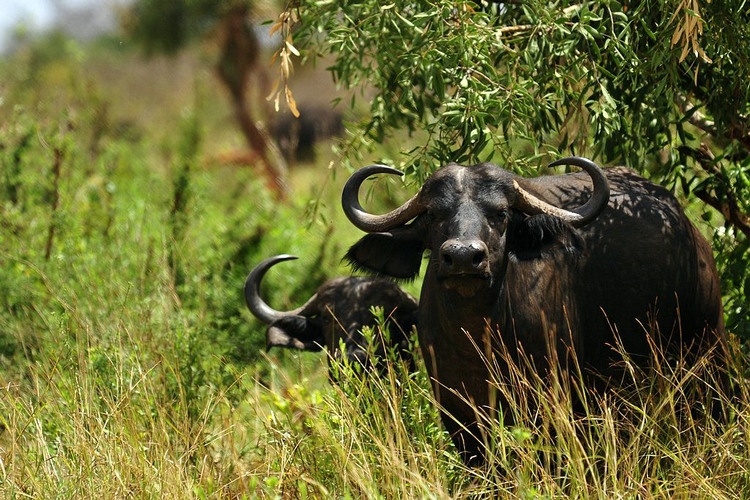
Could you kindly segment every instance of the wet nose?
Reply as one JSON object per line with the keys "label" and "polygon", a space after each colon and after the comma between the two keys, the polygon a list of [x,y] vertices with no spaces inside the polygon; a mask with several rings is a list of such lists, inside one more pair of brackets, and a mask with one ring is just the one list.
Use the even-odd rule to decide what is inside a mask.
{"label": "wet nose", "polygon": [[443,243],[440,248],[440,266],[441,274],[446,275],[475,274],[484,273],[488,267],[488,250],[486,244],[480,240],[463,240],[451,239]]}

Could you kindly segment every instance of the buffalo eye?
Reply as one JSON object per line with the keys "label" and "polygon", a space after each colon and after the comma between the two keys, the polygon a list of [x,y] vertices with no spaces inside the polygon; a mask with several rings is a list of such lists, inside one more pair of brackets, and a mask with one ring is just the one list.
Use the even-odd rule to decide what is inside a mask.
{"label": "buffalo eye", "polygon": [[492,211],[489,215],[488,219],[491,225],[496,226],[500,226],[505,224],[508,218],[508,213],[507,209],[500,209]]}

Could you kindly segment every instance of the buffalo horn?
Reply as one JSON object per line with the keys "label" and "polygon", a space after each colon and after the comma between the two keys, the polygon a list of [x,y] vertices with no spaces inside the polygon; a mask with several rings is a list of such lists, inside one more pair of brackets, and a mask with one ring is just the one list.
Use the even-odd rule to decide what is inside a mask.
{"label": "buffalo horn", "polygon": [[553,167],[563,165],[570,165],[580,167],[591,176],[593,183],[593,194],[585,204],[575,210],[569,211],[550,204],[542,200],[525,190],[514,179],[513,184],[518,196],[516,203],[517,208],[530,215],[543,213],[559,217],[575,227],[581,227],[594,220],[609,201],[609,187],[608,182],[601,168],[593,162],[587,159],[579,157],[566,157],[553,162],[547,167]]}
{"label": "buffalo horn", "polygon": [[384,165],[371,165],[360,169],[351,176],[344,186],[342,194],[342,207],[349,220],[358,228],[367,232],[384,232],[406,223],[424,211],[424,209],[418,201],[418,193],[399,207],[385,214],[377,215],[367,213],[362,207],[359,201],[359,190],[362,183],[370,176],[381,173],[386,173],[396,175],[404,175],[400,171]]}
{"label": "buffalo horn", "polygon": [[294,310],[286,312],[278,311],[269,306],[260,296],[260,284],[263,277],[268,270],[277,263],[284,261],[297,259],[297,256],[287,255],[283,254],[267,258],[258,264],[249,274],[245,282],[244,289],[244,293],[247,306],[251,313],[264,323],[269,324],[279,319],[290,316],[302,315],[312,309],[317,297],[316,293],[302,306]]}

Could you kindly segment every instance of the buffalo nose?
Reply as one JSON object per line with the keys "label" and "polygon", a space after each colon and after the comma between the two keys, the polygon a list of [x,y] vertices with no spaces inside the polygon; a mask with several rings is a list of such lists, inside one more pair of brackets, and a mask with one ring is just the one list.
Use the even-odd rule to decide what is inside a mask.
{"label": "buffalo nose", "polygon": [[471,240],[465,241],[453,239],[447,241],[441,245],[440,252],[440,268],[443,275],[468,274],[477,274],[486,272],[488,265],[488,250],[486,244],[479,240]]}

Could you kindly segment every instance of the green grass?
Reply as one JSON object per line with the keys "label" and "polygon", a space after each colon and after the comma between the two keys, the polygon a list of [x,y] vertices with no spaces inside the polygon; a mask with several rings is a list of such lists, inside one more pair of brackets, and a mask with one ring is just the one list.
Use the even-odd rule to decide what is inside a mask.
{"label": "green grass", "polygon": [[[340,385],[328,384],[324,354],[280,352],[264,353],[264,328],[246,313],[241,292],[246,273],[261,259],[277,253],[294,253],[302,258],[268,274],[265,297],[280,309],[301,303],[327,277],[349,272],[339,259],[359,235],[342,217],[337,201],[345,173],[331,176],[329,155],[292,173],[294,201],[279,205],[265,191],[252,168],[223,165],[212,158],[238,142],[229,122],[215,116],[222,98],[205,91],[211,81],[196,75],[179,107],[158,94],[170,90],[140,85],[151,102],[165,102],[158,116],[122,129],[116,119],[129,108],[96,77],[85,86],[80,79],[88,65],[67,67],[56,59],[41,68],[45,79],[30,84],[20,60],[0,73],[14,75],[0,91],[0,360],[0,496],[4,498],[662,498],[734,498],[748,490],[750,395],[737,375],[738,397],[727,404],[732,414],[727,423],[683,415],[679,401],[688,386],[712,384],[712,378],[699,366],[636,381],[640,402],[614,397],[591,399],[587,415],[574,415],[561,383],[548,383],[516,371],[509,385],[495,381],[521,415],[535,414],[510,430],[489,422],[485,431],[492,444],[488,468],[470,469],[463,466],[441,426],[424,368],[411,375],[398,366],[366,380],[348,378]],[[50,87],[62,101],[45,98]],[[738,354],[734,373],[746,366]],[[408,286],[417,295],[419,282]]]}

